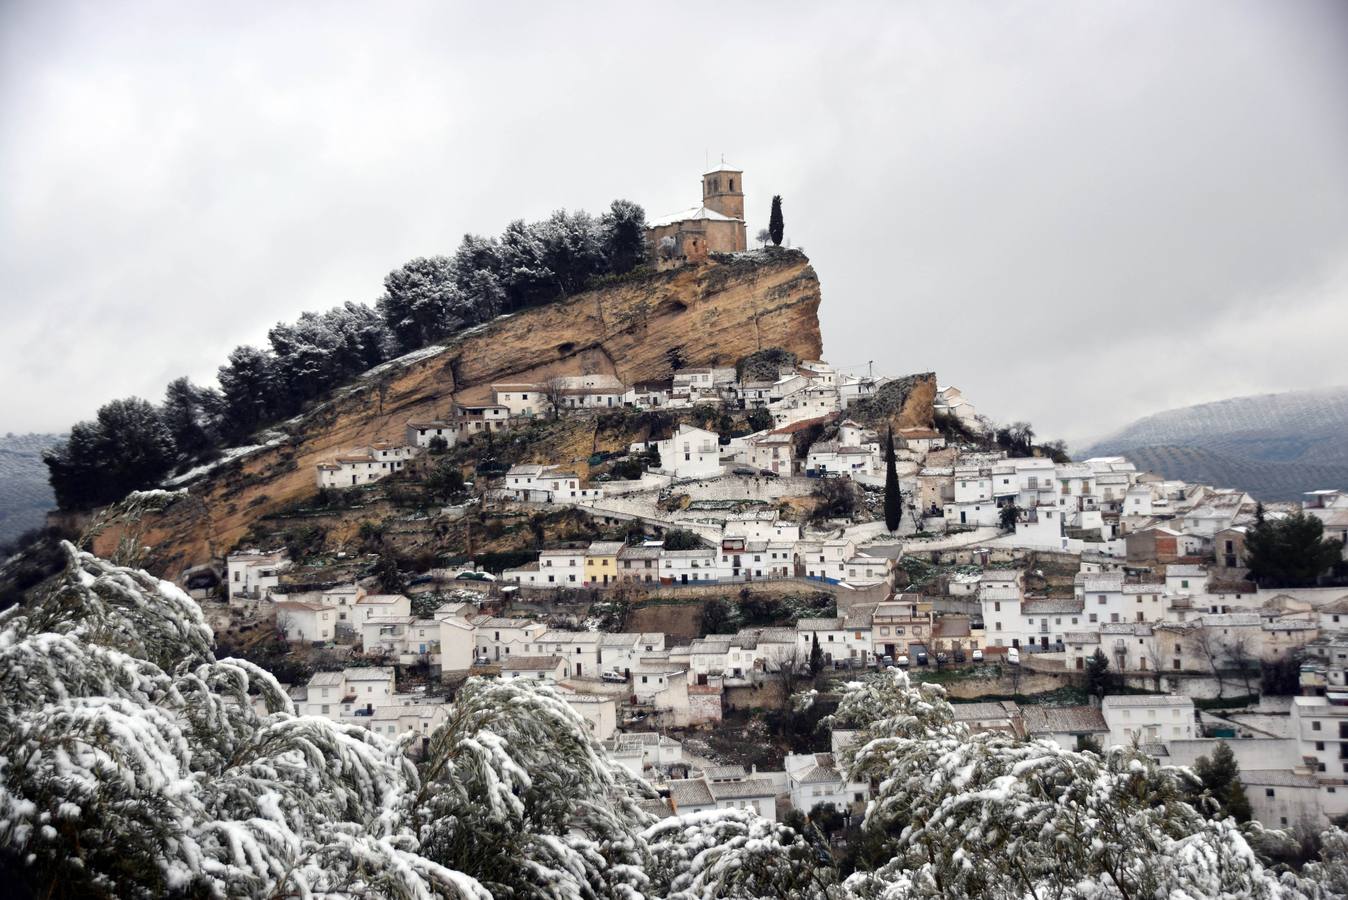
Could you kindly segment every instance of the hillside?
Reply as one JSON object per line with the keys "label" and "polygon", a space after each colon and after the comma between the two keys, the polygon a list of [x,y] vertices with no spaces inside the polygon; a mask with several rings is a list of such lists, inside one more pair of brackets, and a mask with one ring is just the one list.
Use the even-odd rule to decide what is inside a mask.
{"label": "hillside", "polygon": [[10,542],[27,530],[41,526],[46,512],[54,507],[55,499],[47,481],[47,470],[41,459],[41,452],[56,443],[62,436],[51,434],[11,434],[0,436],[0,545]]}
{"label": "hillside", "polygon": [[557,374],[612,373],[627,383],[668,377],[676,365],[731,365],[747,354],[766,347],[780,347],[807,359],[823,355],[818,322],[819,282],[806,256],[796,251],[774,251],[713,260],[704,265],[629,277],[550,305],[499,318],[462,333],[449,341],[380,366],[291,421],[258,448],[211,469],[187,485],[189,496],[139,523],[111,520],[94,542],[98,553],[110,553],[129,531],[155,549],[149,563],[155,572],[172,574],[228,552],[260,517],[281,510],[315,492],[315,464],[340,452],[381,440],[403,442],[406,422],[447,416],[453,403],[487,400],[491,384],[504,381],[540,381]]}
{"label": "hillside", "polygon": [[1321,487],[1348,487],[1348,387],[1237,398],[1168,411],[1140,419],[1092,446],[1085,455],[1125,455],[1136,464],[1169,477],[1241,488],[1264,500],[1298,499],[1303,491]]}

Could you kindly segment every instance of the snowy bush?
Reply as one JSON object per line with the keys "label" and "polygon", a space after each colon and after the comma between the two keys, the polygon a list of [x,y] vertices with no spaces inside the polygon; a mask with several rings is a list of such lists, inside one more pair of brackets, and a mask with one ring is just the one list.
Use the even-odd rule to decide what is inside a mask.
{"label": "snowy bush", "polygon": [[1020,741],[1001,733],[972,733],[955,721],[939,685],[910,686],[906,673],[891,669],[885,676],[848,688],[833,721],[860,729],[860,740],[843,756],[852,780],[872,781],[879,787],[865,814],[864,828],[885,838],[892,859],[875,871],[855,874],[845,883],[851,896],[866,898],[962,897],[1071,897],[1094,898],[1181,897],[1288,897],[1276,877],[1264,868],[1233,820],[1209,821],[1186,802],[1197,782],[1186,770],[1163,767],[1137,751],[1117,749],[1104,755],[1064,750],[1049,741]]}

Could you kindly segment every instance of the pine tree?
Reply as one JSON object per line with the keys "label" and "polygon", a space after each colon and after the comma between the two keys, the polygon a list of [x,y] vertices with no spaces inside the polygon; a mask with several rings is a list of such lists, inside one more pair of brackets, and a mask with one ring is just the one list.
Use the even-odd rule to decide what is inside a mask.
{"label": "pine tree", "polygon": [[784,234],[784,223],[782,211],[782,199],[780,195],[774,195],[771,202],[770,220],[768,229],[770,238],[774,246],[781,246]]}
{"label": "pine tree", "polygon": [[1239,823],[1249,822],[1253,813],[1243,785],[1239,778],[1239,766],[1231,749],[1227,743],[1220,741],[1210,756],[1201,757],[1194,763],[1194,772],[1216,805],[1218,816],[1230,815]]}
{"label": "pine tree", "polygon": [[1302,587],[1315,585],[1320,577],[1341,560],[1343,542],[1337,539],[1325,540],[1323,521],[1298,511],[1284,519],[1272,520],[1264,518],[1261,511],[1245,539],[1246,561],[1252,579],[1262,587]]}
{"label": "pine tree", "polygon": [[886,471],[884,493],[884,510],[886,529],[892,533],[898,529],[902,518],[902,496],[897,473],[893,432],[891,427],[888,432],[885,453]]}
{"label": "pine tree", "polygon": [[1097,648],[1087,660],[1086,667],[1087,689],[1090,694],[1097,697],[1103,697],[1108,690],[1109,680],[1109,662],[1108,658],[1101,649]]}

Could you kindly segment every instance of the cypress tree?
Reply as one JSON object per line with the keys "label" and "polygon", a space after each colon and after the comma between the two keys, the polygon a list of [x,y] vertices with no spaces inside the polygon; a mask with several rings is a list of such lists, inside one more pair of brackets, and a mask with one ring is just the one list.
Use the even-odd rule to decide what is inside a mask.
{"label": "cypress tree", "polygon": [[900,524],[902,515],[902,497],[897,474],[894,441],[891,425],[888,434],[885,454],[886,476],[884,492],[884,511],[887,530],[893,532],[897,530]]}
{"label": "cypress tree", "polygon": [[782,199],[780,195],[774,195],[772,199],[769,226],[768,230],[770,238],[774,246],[780,246],[782,242],[784,233],[784,224],[782,212]]}

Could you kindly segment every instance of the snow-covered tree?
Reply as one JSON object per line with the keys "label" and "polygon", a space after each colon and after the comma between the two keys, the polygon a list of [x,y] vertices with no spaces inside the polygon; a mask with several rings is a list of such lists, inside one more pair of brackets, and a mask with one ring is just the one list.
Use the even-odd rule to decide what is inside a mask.
{"label": "snow-covered tree", "polygon": [[223,399],[222,418],[222,429],[229,440],[244,440],[263,424],[272,421],[276,391],[276,377],[272,357],[260,349],[248,346],[240,346],[230,353],[227,363],[217,371]]}
{"label": "snow-covered tree", "polygon": [[1348,833],[1339,827],[1334,827],[1321,834],[1319,859],[1306,865],[1298,878],[1289,879],[1312,900],[1325,900],[1348,897]]}
{"label": "snow-covered tree", "polygon": [[869,682],[848,687],[833,721],[860,729],[860,740],[843,757],[851,780],[873,781],[878,790],[865,815],[864,829],[884,837],[891,860],[874,871],[854,874],[845,882],[850,895],[859,898],[985,897],[989,898],[1281,897],[1286,891],[1259,860],[1233,820],[1208,821],[1184,800],[1197,781],[1183,769],[1165,768],[1136,751],[1117,749],[1103,755],[1062,749],[1048,741],[1023,742],[998,733],[972,734],[954,719],[940,686],[910,684],[906,673],[893,670]]}
{"label": "snow-covered tree", "polygon": [[651,818],[636,805],[644,790],[604,755],[581,716],[550,688],[471,679],[457,696],[448,720],[432,737],[423,771],[425,781],[412,810],[424,855],[442,865],[469,873],[498,896],[578,900],[582,898],[639,898],[645,891],[646,850],[638,832]]}
{"label": "snow-covered tree", "polygon": [[156,407],[143,399],[133,398],[110,401],[99,409],[94,421],[77,423],[67,439],[43,454],[53,489],[61,508],[87,508],[112,502],[130,491],[155,485],[171,469],[176,453],[173,436]]}
{"label": "snow-covered tree", "polygon": [[723,898],[779,898],[783,900],[817,900],[842,896],[831,868],[819,865],[814,850],[792,829],[746,810],[713,810],[664,819],[647,829],[642,836],[652,855],[650,874],[654,896],[675,900],[719,900]]}
{"label": "snow-covered tree", "polygon": [[600,219],[600,226],[603,232],[603,250],[609,271],[620,274],[628,272],[645,261],[647,254],[645,233],[646,222],[644,209],[633,201],[614,200],[609,209]]}
{"label": "snow-covered tree", "polygon": [[453,261],[443,256],[415,258],[385,277],[385,293],[379,301],[379,308],[401,351],[408,351],[425,346],[450,334],[463,324],[456,314],[461,302],[455,279],[455,266]]}
{"label": "snow-covered tree", "polygon": [[169,431],[179,457],[186,459],[195,459],[212,447],[218,438],[214,433],[213,415],[219,410],[220,398],[216,392],[196,386],[185,376],[168,383],[161,412],[162,420]]}
{"label": "snow-covered tree", "polygon": [[10,875],[9,890],[17,894],[122,897],[319,895],[489,897],[473,879],[427,860],[398,812],[420,783],[402,747],[363,728],[295,715],[290,700],[269,674],[244,661],[213,658],[211,632],[195,602],[176,587],[135,570],[113,566],[65,544],[68,565],[57,586],[30,608],[11,608],[0,619],[0,827],[0,863]]}

